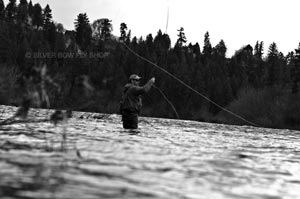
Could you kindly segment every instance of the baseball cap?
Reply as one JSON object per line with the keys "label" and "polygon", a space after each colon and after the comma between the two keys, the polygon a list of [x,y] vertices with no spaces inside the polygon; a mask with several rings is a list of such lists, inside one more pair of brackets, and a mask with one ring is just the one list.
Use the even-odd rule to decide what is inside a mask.
{"label": "baseball cap", "polygon": [[141,77],[135,74],[132,74],[129,78],[129,80],[139,80],[143,77]]}

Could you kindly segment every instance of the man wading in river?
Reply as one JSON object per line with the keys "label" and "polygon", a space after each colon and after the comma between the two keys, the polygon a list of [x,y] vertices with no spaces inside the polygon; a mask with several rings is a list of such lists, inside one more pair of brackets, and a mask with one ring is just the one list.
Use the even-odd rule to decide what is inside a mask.
{"label": "man wading in river", "polygon": [[153,85],[155,81],[154,77],[149,80],[144,86],[139,86],[139,84],[141,77],[135,74],[134,74],[130,76],[129,81],[130,82],[125,85],[124,89],[121,103],[120,104],[120,112],[122,116],[123,126],[123,128],[128,129],[137,129],[138,127],[138,116],[140,112],[142,105],[141,95],[144,94],[150,90],[150,89]]}

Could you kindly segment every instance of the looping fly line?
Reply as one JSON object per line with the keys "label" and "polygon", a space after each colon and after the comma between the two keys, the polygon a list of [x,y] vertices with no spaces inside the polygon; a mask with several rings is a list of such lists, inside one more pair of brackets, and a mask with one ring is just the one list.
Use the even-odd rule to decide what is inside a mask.
{"label": "looping fly line", "polygon": [[123,42],[121,42],[128,50],[136,56],[154,66],[160,70],[164,72],[176,80],[187,88],[199,95],[203,98],[210,102],[222,110],[234,116],[251,125],[256,126],[260,126],[256,124],[231,111],[225,108],[213,101],[196,90],[178,78],[166,70],[154,63],[148,59],[140,55],[134,51],[127,45]]}

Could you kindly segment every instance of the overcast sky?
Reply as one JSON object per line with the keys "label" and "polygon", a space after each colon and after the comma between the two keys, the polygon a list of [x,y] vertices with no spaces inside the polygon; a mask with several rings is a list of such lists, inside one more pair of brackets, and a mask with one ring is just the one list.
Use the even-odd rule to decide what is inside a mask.
{"label": "overcast sky", "polygon": [[[31,0],[35,3],[39,2],[43,8],[49,3],[52,10],[53,18],[56,22],[62,23],[66,29],[74,29],[74,21],[79,13],[87,13],[91,22],[97,19],[104,18],[108,18],[112,20],[115,35],[119,35],[119,31],[120,23],[125,22],[132,32],[132,36],[142,37],[144,38],[150,33],[155,36],[159,29],[169,34],[173,45],[177,39],[177,31],[180,27],[184,28],[187,40],[194,44],[198,42],[202,50],[205,31],[209,31],[212,45],[214,46],[222,39],[224,40],[228,50],[226,56],[230,56],[244,45],[250,44],[254,47],[257,40],[264,41],[265,54],[271,42],[276,42],[279,50],[285,54],[297,48],[300,41],[299,10],[300,0],[84,0]],[[169,20],[168,27],[166,30],[168,8],[169,10]],[[3,0],[6,4],[9,0]]]}

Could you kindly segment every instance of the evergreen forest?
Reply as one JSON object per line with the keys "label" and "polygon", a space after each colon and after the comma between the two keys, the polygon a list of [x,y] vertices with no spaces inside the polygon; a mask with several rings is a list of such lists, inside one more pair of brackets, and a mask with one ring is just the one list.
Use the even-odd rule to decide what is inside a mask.
{"label": "evergreen forest", "polygon": [[[298,49],[293,49],[285,55],[279,50],[275,41],[269,46],[264,46],[264,41],[258,41],[253,44],[242,44],[230,58],[226,56],[227,47],[225,41],[221,40],[216,46],[212,46],[209,32],[199,36],[199,40],[205,41],[203,47],[196,43],[188,43],[183,27],[178,27],[178,37],[173,46],[168,34],[158,30],[156,35],[149,34],[144,37],[137,37],[131,34],[130,27],[124,22],[114,27],[111,20],[107,18],[101,18],[91,22],[87,13],[80,13],[74,17],[74,30],[66,30],[62,24],[54,21],[50,5],[43,7],[38,3],[33,4],[31,0],[10,0],[6,5],[0,0],[0,104],[19,106],[24,96],[30,96],[33,100],[32,107],[107,113],[119,114],[119,106],[124,86],[128,81],[128,77],[134,73],[143,77],[141,84],[145,84],[152,76],[156,78],[156,87],[143,96],[143,105],[141,116],[168,118],[177,118],[173,105],[176,110],[180,119],[231,124],[248,125],[248,123],[222,109],[222,107],[262,127],[300,129],[300,95],[299,91],[300,73],[300,43]],[[148,62],[137,56],[134,52],[172,74],[202,95],[195,93],[173,78]],[[112,34],[113,28],[119,30],[119,35]]]}

